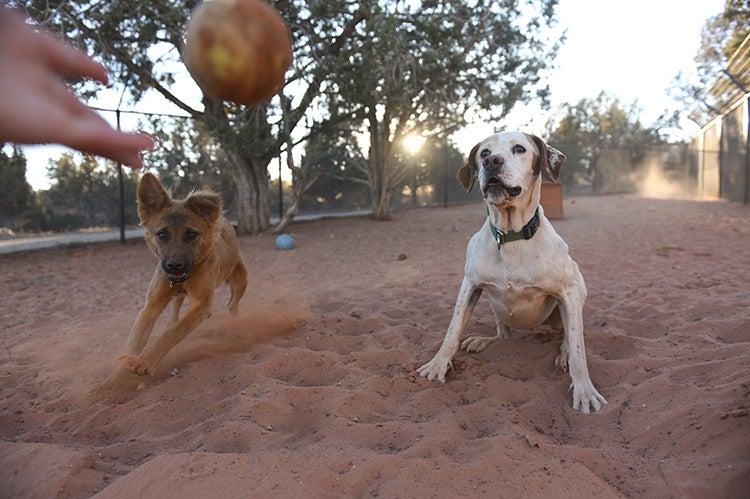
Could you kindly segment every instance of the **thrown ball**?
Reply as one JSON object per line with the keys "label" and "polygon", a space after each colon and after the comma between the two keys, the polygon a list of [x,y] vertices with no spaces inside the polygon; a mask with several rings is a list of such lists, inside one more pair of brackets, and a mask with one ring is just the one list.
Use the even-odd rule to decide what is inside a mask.
{"label": "thrown ball", "polygon": [[189,72],[204,92],[216,98],[247,105],[252,105],[269,99],[280,90],[284,80],[284,76],[291,63],[292,47],[289,31],[279,13],[262,0],[207,0],[197,6],[187,24],[183,56]]}

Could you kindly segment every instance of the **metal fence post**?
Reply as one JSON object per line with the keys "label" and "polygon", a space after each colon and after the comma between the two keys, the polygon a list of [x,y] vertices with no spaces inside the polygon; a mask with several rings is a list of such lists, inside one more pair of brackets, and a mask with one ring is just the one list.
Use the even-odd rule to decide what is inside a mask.
{"label": "metal fence post", "polygon": [[745,159],[745,190],[744,203],[750,203],[750,97],[747,97],[745,102],[746,106],[746,113],[744,118],[747,120],[746,127]]}
{"label": "metal fence post", "polygon": [[448,150],[447,137],[444,137],[443,142],[443,165],[444,197],[444,208],[448,208],[448,157]]}
{"label": "metal fence post", "polygon": [[[123,168],[121,163],[117,162],[118,170],[119,195],[120,227],[120,242],[125,245],[125,223],[124,190]],[[121,132],[120,115],[120,110],[119,107],[116,111],[116,123],[118,132]]]}
{"label": "metal fence post", "polygon": [[279,165],[278,170],[278,192],[279,214],[279,220],[283,219],[283,187],[281,175],[282,173],[282,166],[281,153],[279,153],[278,161]]}

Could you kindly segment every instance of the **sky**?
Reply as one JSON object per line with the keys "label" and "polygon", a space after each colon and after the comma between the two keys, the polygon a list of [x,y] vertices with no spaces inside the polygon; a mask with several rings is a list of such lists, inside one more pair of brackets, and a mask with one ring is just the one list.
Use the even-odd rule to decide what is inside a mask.
{"label": "sky", "polygon": [[[670,103],[666,91],[678,71],[691,71],[694,66],[693,58],[699,47],[701,28],[707,18],[722,11],[724,0],[561,0],[558,9],[559,28],[566,31],[566,40],[559,52],[549,76],[550,106],[544,110],[536,104],[516,107],[502,123],[474,123],[456,132],[451,139],[466,153],[478,141],[500,129],[517,129],[543,136],[544,124],[561,104],[595,96],[602,90],[612,93],[627,103],[637,101],[641,107],[643,121],[648,124],[657,118]],[[36,190],[50,186],[45,169],[50,159],[59,157],[67,149],[55,146],[30,146],[23,149],[28,158],[27,179]],[[124,108],[180,114],[185,114],[155,93],[149,93],[145,100],[133,106],[125,104]],[[200,109],[199,90],[186,74],[176,84],[175,92]],[[116,107],[120,96],[116,89],[108,89],[99,96],[93,105],[110,108]],[[123,114],[122,129],[131,130],[137,128],[137,117]],[[698,130],[695,124],[684,122],[683,137],[688,137]],[[114,113],[103,113],[104,118],[114,123]]]}

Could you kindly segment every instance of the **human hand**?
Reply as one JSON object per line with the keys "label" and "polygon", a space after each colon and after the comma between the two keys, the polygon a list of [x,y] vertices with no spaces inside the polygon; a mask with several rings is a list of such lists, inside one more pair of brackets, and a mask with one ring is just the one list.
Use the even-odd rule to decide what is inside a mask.
{"label": "human hand", "polygon": [[107,85],[108,80],[105,68],[76,49],[28,25],[19,15],[0,7],[0,142],[28,144],[58,143],[86,153],[102,156],[137,168],[142,166],[141,151],[153,148],[154,140],[144,133],[122,133],[115,130],[97,113],[83,105],[65,83],[64,78],[90,78]]}

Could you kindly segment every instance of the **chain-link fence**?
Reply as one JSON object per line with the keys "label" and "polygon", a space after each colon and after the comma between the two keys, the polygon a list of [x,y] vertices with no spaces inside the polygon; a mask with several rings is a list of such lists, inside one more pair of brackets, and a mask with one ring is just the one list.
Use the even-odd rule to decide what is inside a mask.
{"label": "chain-link fence", "polygon": [[[90,162],[87,158],[79,159],[69,156],[63,156],[48,168],[51,184],[49,188],[32,193],[32,201],[23,209],[6,209],[0,216],[0,254],[13,252],[142,237],[144,231],[138,224],[135,196],[139,173],[126,170],[120,180],[116,164]],[[370,189],[361,179],[354,181],[345,177],[322,175],[303,195],[295,220],[300,221],[329,217],[367,215],[371,212]],[[420,175],[406,176],[404,183],[394,190],[391,199],[391,209],[396,211],[416,207],[464,203],[476,198],[467,194],[455,180],[456,159],[455,155],[441,162],[438,168],[427,168],[420,164]],[[210,187],[222,194],[227,218],[237,221],[236,193],[229,174],[215,171],[190,174],[179,168],[153,168],[164,184],[177,198],[202,185]],[[270,223],[275,224],[292,203],[293,190],[286,170],[279,184],[277,164],[274,160],[269,167],[276,178],[269,178],[268,204],[271,215]],[[121,230],[120,195],[119,183],[123,185],[123,205],[124,225]]]}
{"label": "chain-link fence", "polygon": [[697,181],[697,190],[702,196],[727,199],[733,201],[747,203],[750,199],[750,94],[741,98],[722,115],[715,118],[700,131],[690,142],[690,149],[692,157],[692,165]]}
{"label": "chain-link fence", "polygon": [[[619,193],[638,193],[649,196],[688,196],[721,190],[732,193],[732,199],[745,200],[747,195],[747,177],[737,178],[726,169],[747,171],[747,155],[734,158],[722,150],[719,138],[727,136],[708,132],[702,138],[702,143],[617,147],[592,144],[552,144],[567,155],[568,159],[560,174],[566,195],[599,195]],[[45,228],[34,230],[40,214],[21,213],[16,218],[2,213],[4,228],[0,229],[0,253],[121,239],[117,169],[77,168],[67,165],[48,191],[36,193],[37,204],[44,212]],[[453,148],[433,154],[431,163],[415,163],[412,171],[407,167],[401,183],[391,194],[392,211],[431,206],[448,206],[480,200],[478,188],[468,195],[455,179],[455,173],[463,161],[461,154]],[[370,190],[365,181],[324,175],[303,195],[297,220],[370,214],[371,209]],[[135,203],[137,172],[127,172],[124,176],[125,239],[140,238],[143,233],[137,222]],[[269,182],[268,201],[274,224],[293,200],[290,182],[273,177]],[[223,194],[229,219],[237,220],[236,197],[230,177],[226,174],[209,176],[214,188]],[[179,185],[180,173],[168,170],[156,171],[179,194],[198,185]],[[272,162],[269,168],[277,178],[278,163]]]}
{"label": "chain-link fence", "polygon": [[567,155],[567,160],[561,171],[560,182],[564,185],[566,195],[639,194],[649,196],[693,196],[696,191],[696,181],[695,174],[691,167],[691,152],[687,144],[651,144],[635,146],[615,146],[604,143],[574,144],[556,143],[552,145]]}

